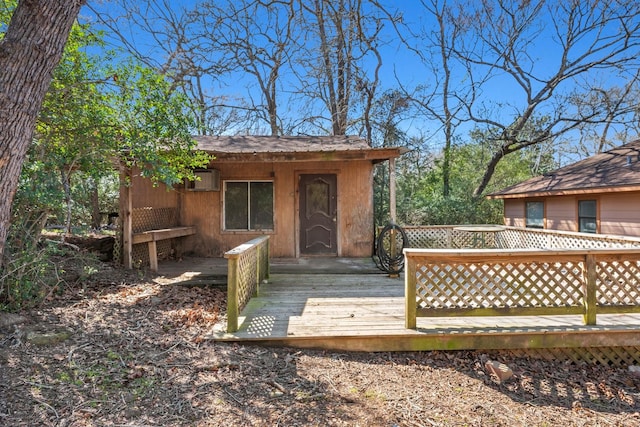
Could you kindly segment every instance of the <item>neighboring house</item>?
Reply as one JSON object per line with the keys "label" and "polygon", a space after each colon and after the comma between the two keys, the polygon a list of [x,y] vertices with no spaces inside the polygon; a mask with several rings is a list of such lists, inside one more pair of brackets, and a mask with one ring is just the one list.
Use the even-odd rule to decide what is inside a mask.
{"label": "neighboring house", "polygon": [[640,139],[526,181],[488,195],[492,199],[504,199],[504,217],[505,225],[617,235],[640,236]]}
{"label": "neighboring house", "polygon": [[196,136],[197,149],[215,155],[207,169],[195,172],[201,179],[168,190],[163,186],[153,188],[150,181],[131,171],[131,185],[121,198],[123,209],[149,208],[158,209],[163,208],[175,210],[177,216],[176,225],[195,226],[196,233],[182,238],[180,252],[207,257],[220,257],[227,251],[260,235],[270,235],[270,253],[272,257],[300,257],[312,255],[351,257],[363,257],[372,255],[374,238],[373,183],[373,168],[376,163],[395,159],[405,152],[405,148],[372,148],[361,138],[344,136],[328,137],[300,136],[296,137],[242,136],[225,137]]}

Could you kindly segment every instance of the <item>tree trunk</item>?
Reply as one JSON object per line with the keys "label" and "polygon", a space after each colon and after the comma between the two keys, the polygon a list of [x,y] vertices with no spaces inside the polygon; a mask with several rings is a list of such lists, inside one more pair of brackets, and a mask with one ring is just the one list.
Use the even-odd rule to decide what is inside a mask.
{"label": "tree trunk", "polygon": [[506,153],[503,149],[494,153],[487,166],[480,183],[474,191],[473,196],[475,198],[480,198],[483,194],[491,179],[499,162],[505,157]]}
{"label": "tree trunk", "polygon": [[23,162],[32,140],[36,119],[51,80],[53,71],[60,59],[71,28],[82,4],[83,0],[20,0],[14,12],[4,38],[0,43],[0,266],[1,266],[9,227],[11,206],[16,191]]}
{"label": "tree trunk", "polygon": [[60,169],[60,174],[61,182],[64,193],[64,201],[66,206],[65,217],[65,223],[64,232],[62,235],[61,242],[65,244],[66,237],[72,234],[71,226],[72,218],[72,202],[70,180],[70,176],[71,172],[66,173],[63,166]]}
{"label": "tree trunk", "polygon": [[90,179],[91,213],[91,227],[96,230],[100,230],[102,217],[100,210],[98,180],[92,176]]}

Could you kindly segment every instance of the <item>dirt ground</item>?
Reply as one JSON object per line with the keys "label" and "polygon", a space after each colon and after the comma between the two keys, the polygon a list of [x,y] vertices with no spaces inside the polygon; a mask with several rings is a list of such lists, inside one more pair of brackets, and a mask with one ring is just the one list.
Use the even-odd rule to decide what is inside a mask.
{"label": "dirt ground", "polygon": [[[243,346],[215,343],[205,339],[213,324],[224,319],[225,294],[218,290],[158,283],[140,273],[125,272],[112,266],[92,276],[89,282],[78,283],[51,297],[39,308],[16,314],[0,314],[0,426],[440,426],[640,426],[640,379],[624,368],[544,361],[525,358],[507,358],[499,354],[471,352],[349,353]],[[489,359],[503,362],[513,369],[514,377],[502,383],[487,373],[485,363]]]}

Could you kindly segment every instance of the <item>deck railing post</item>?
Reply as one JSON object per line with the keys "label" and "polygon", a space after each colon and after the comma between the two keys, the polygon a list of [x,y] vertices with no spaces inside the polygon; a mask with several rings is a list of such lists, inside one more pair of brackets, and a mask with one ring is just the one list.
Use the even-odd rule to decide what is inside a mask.
{"label": "deck railing post", "polygon": [[238,331],[238,317],[239,313],[238,306],[238,257],[228,257],[228,282],[227,305],[227,332],[232,333]]}
{"label": "deck railing post", "polygon": [[261,281],[261,276],[263,273],[263,268],[264,268],[262,260],[263,252],[263,245],[259,243],[256,247],[256,256],[255,260],[256,264],[255,268],[256,272],[256,283],[252,297],[255,297],[259,295],[259,289]]}
{"label": "deck railing post", "polygon": [[408,256],[405,252],[405,329],[416,329],[417,325],[416,320],[417,311],[416,302],[416,263],[415,258]]}
{"label": "deck railing post", "polygon": [[588,253],[585,257],[585,270],[584,297],[585,312],[584,313],[584,323],[587,325],[596,325],[596,318],[597,312],[596,308],[597,296],[596,279],[597,281],[596,270],[596,263],[595,256]]}
{"label": "deck railing post", "polygon": [[265,243],[265,261],[266,267],[264,273],[265,274],[264,279],[269,279],[270,275],[270,253],[269,236],[267,236],[267,239]]}

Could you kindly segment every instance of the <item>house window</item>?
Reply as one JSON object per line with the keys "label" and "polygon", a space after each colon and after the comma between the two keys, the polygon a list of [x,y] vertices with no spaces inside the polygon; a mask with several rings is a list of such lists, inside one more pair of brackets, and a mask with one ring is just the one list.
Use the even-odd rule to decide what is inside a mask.
{"label": "house window", "polygon": [[526,202],[526,227],[531,228],[544,228],[544,202],[538,201],[534,202]]}
{"label": "house window", "polygon": [[596,233],[597,231],[597,206],[595,200],[580,200],[578,203],[579,232]]}
{"label": "house window", "polygon": [[224,226],[225,230],[273,230],[274,221],[273,216],[274,209],[273,204],[273,182],[267,181],[226,181],[224,188]]}

